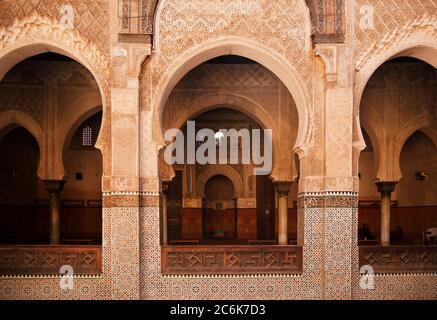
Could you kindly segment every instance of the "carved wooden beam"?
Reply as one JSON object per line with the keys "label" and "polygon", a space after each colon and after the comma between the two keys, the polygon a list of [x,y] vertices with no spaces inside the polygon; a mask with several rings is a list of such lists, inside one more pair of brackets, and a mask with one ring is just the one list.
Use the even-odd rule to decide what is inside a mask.
{"label": "carved wooden beam", "polygon": [[100,274],[102,262],[101,253],[101,246],[74,246],[52,245],[13,245],[9,246],[0,246],[0,275],[60,275],[60,270],[61,266],[67,265],[72,267],[75,275],[79,275],[83,274],[88,275]]}
{"label": "carved wooden beam", "polygon": [[159,0],[119,0],[118,5],[119,35],[119,40],[122,42],[138,42],[151,41],[151,38],[154,32],[153,28],[155,11]]}
{"label": "carved wooden beam", "polygon": [[307,6],[309,7],[312,25],[312,31],[314,43],[340,43],[344,42],[344,37],[345,29],[344,25],[345,17],[345,7],[344,0],[306,0]]}
{"label": "carved wooden beam", "polygon": [[360,267],[368,265],[373,268],[374,273],[437,273],[437,246],[360,246],[359,251],[359,257]]}
{"label": "carved wooden beam", "polygon": [[161,248],[162,270],[163,275],[209,275],[232,274],[298,274],[302,273],[303,265],[302,250],[302,246],[234,246],[230,245],[224,246],[219,245],[217,246],[164,246]]}

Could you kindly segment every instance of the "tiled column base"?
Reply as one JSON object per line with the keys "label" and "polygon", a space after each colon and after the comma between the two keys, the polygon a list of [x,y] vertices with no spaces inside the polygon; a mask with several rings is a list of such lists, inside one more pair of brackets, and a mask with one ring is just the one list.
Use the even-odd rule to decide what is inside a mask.
{"label": "tiled column base", "polygon": [[358,252],[357,241],[357,210],[358,198],[356,193],[342,192],[326,192],[322,193],[308,193],[299,195],[299,207],[306,212],[319,212],[317,219],[317,232],[311,230],[305,216],[305,249],[309,241],[314,243],[311,247],[315,251],[310,253],[321,257],[314,262],[316,262],[322,278],[321,292],[322,290],[321,298],[326,299],[351,299],[352,295],[352,270]]}
{"label": "tiled column base", "polygon": [[138,207],[124,208],[110,208],[111,216],[111,295],[112,299],[139,299],[139,281],[138,277],[139,273],[139,211]]}

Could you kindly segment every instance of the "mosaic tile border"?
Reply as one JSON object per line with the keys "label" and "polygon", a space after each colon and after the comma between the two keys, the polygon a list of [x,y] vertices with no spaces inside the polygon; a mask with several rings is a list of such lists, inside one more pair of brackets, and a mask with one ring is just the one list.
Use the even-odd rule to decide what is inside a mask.
{"label": "mosaic tile border", "polygon": [[122,193],[103,193],[103,199],[102,203],[103,207],[107,208],[122,207],[159,207],[160,199],[160,195],[155,193],[128,192],[124,194]]}
{"label": "mosaic tile border", "polygon": [[358,193],[354,192],[313,192],[311,193],[299,193],[297,203],[298,208],[358,208]]}

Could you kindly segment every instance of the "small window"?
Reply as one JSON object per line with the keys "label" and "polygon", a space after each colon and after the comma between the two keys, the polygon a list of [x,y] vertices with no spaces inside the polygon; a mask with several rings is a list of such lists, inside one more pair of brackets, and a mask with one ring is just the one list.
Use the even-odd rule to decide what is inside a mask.
{"label": "small window", "polygon": [[82,135],[82,146],[92,146],[92,128],[89,126],[87,126],[83,128]]}

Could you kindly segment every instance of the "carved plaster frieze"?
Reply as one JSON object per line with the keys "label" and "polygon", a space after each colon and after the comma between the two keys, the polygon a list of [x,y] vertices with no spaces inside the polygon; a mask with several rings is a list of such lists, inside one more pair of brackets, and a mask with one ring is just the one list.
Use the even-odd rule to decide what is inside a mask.
{"label": "carved plaster frieze", "polygon": [[380,40],[376,42],[358,56],[356,60],[356,72],[362,70],[369,61],[373,58],[385,52],[390,48],[404,42],[408,38],[415,33],[420,33],[432,36],[437,36],[437,17],[435,16],[424,15],[423,17],[417,19],[413,19],[404,24],[400,27],[394,29],[389,33],[384,34]]}
{"label": "carved plaster frieze", "polygon": [[94,70],[98,71],[104,76],[108,76],[110,71],[108,57],[100,51],[96,44],[85,38],[75,29],[67,28],[59,22],[56,18],[44,16],[35,13],[23,19],[16,19],[13,24],[7,27],[0,27],[0,50],[15,46],[21,42],[49,42],[62,45],[66,48],[71,48],[73,52],[77,52],[90,63]]}

